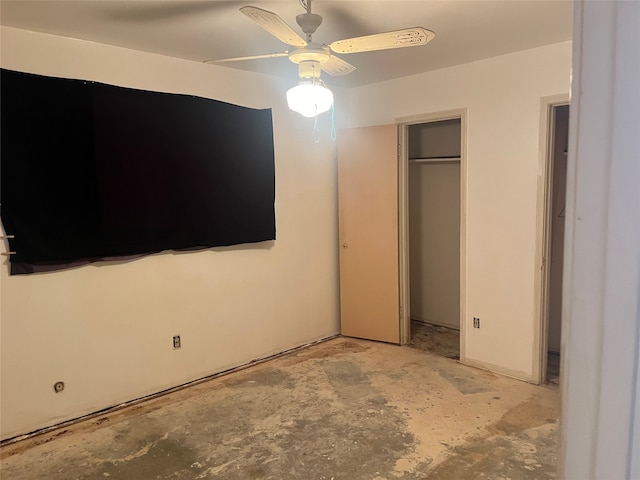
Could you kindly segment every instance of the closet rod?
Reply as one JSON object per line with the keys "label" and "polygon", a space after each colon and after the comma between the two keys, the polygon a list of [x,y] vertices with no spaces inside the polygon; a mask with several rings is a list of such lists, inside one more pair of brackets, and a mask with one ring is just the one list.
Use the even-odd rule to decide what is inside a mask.
{"label": "closet rod", "polygon": [[461,161],[461,157],[435,157],[433,158],[409,158],[409,162],[414,163],[458,163]]}

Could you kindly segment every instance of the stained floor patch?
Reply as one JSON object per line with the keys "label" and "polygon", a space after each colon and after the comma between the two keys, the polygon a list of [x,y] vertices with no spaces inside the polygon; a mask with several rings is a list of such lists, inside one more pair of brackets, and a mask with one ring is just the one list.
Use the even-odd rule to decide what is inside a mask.
{"label": "stained floor patch", "polygon": [[366,352],[370,347],[367,345],[354,342],[356,341],[342,340],[344,341],[332,344],[326,348],[318,349],[312,348],[301,351],[281,359],[281,365],[288,366],[314,359],[321,359],[330,357],[334,357],[341,354],[345,355]]}
{"label": "stained floor patch", "polygon": [[557,450],[557,428],[553,427],[510,436],[503,436],[481,437],[471,440],[464,445],[453,450],[449,459],[445,461],[429,472],[428,480],[473,480],[481,478],[489,480],[540,480],[556,478]]}
{"label": "stained floor patch", "polygon": [[278,369],[268,369],[252,372],[247,372],[243,375],[226,379],[224,381],[225,386],[232,387],[240,386],[245,387],[276,386],[286,388],[291,388],[293,385],[290,376],[282,370]]}
{"label": "stained floor patch", "polygon": [[463,394],[467,395],[472,394],[486,392],[490,390],[485,382],[478,378],[478,376],[471,372],[467,371],[462,371],[449,365],[444,365],[443,367],[438,369],[438,372],[450,383]]}
{"label": "stained floor patch", "polygon": [[97,471],[90,476],[79,475],[78,480],[102,478],[109,478],[109,480],[132,480],[132,471],[141,479],[159,479],[170,478],[166,473],[173,472],[169,475],[180,475],[190,471],[192,467],[196,462],[196,452],[185,447],[182,439],[171,439],[167,437],[152,443],[148,450],[143,450],[138,456],[136,451],[133,456],[113,461],[106,461],[96,469]]}
{"label": "stained floor patch", "polygon": [[546,405],[541,403],[539,399],[532,398],[508,410],[499,421],[490,427],[490,430],[495,433],[504,433],[509,434],[522,431],[526,429],[551,423],[557,423],[556,411],[553,405]]}

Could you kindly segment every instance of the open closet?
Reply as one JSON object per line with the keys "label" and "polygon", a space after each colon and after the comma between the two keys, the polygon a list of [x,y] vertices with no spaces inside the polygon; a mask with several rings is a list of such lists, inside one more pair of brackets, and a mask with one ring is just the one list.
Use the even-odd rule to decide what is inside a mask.
{"label": "open closet", "polygon": [[410,314],[411,324],[411,345],[451,358],[460,358],[460,229],[461,119],[456,118],[412,125],[408,126],[409,167],[408,171],[409,269]]}
{"label": "open closet", "polygon": [[567,169],[568,134],[569,128],[569,105],[553,105],[551,113],[551,144],[548,154],[551,157],[547,159],[548,167],[551,171],[549,212],[547,214],[550,234],[548,250],[549,254],[548,304],[547,373],[546,380],[550,383],[559,384],[561,333],[562,296],[564,252],[564,241]]}

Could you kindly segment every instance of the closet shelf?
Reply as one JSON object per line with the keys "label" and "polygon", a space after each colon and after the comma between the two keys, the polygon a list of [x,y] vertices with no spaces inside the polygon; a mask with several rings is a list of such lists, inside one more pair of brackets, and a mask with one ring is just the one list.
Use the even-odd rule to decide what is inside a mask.
{"label": "closet shelf", "polygon": [[420,157],[416,158],[409,158],[409,161],[413,163],[434,163],[455,162],[460,162],[461,157],[431,157],[423,158]]}

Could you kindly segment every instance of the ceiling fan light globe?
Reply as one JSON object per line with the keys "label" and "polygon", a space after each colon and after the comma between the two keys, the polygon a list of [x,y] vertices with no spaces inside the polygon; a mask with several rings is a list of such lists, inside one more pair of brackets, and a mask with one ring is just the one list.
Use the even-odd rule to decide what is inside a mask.
{"label": "ceiling fan light globe", "polygon": [[302,81],[287,91],[287,102],[290,109],[306,117],[313,117],[327,111],[332,107],[333,101],[333,93],[323,85],[316,82],[306,81]]}

